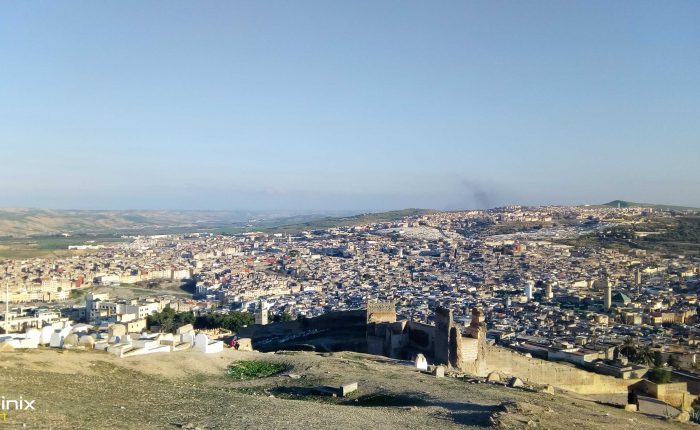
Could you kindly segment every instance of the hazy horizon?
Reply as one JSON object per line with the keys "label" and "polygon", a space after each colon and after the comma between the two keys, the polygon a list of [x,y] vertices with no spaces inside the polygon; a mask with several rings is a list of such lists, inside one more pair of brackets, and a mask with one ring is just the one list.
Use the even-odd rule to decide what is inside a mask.
{"label": "hazy horizon", "polygon": [[480,208],[468,207],[443,209],[428,207],[404,207],[337,209],[314,208],[308,209],[291,209],[282,207],[265,209],[248,208],[226,209],[192,208],[143,208],[135,207],[113,208],[81,208],[67,207],[63,208],[49,207],[0,207],[0,211],[14,211],[31,210],[93,212],[126,212],[133,211],[156,212],[160,211],[185,212],[233,212],[250,213],[271,214],[277,212],[292,215],[314,215],[343,216],[371,212],[386,212],[417,209],[417,210],[457,211],[485,210],[509,206],[538,207],[551,206],[595,206],[604,205],[619,200],[628,203],[685,207],[699,209],[699,207],[673,204],[662,202],[634,202],[622,199],[614,199],[606,202],[587,202],[567,204],[536,204],[506,203],[502,205]]}
{"label": "hazy horizon", "polygon": [[449,1],[431,4],[411,1],[297,2],[65,2],[0,2],[0,142],[0,207],[113,210],[218,210],[377,211],[406,208],[480,209],[511,204],[546,205],[600,204],[617,199],[638,202],[700,207],[700,58],[698,54],[700,2],[537,2]]}

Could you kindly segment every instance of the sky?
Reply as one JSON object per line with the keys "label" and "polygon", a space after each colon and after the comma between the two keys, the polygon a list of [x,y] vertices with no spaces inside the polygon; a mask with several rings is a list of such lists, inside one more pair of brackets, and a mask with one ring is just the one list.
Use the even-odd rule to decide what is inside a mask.
{"label": "sky", "polygon": [[121,209],[382,210],[412,207],[443,209],[476,209],[512,204],[593,204],[616,200],[700,206],[700,2],[696,1],[399,1],[31,1],[0,1],[0,207],[30,207],[64,209]]}

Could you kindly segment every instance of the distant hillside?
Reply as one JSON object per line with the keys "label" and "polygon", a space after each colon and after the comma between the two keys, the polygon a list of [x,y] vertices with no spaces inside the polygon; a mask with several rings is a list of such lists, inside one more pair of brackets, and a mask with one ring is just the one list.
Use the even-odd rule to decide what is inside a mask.
{"label": "distant hillside", "polygon": [[625,201],[623,200],[614,200],[612,201],[598,206],[601,207],[609,207],[618,208],[616,207],[627,208],[640,207],[657,209],[662,210],[689,211],[700,211],[700,208],[689,207],[659,204],[642,203]]}
{"label": "distant hillside", "polygon": [[255,211],[185,211],[163,210],[57,210],[35,209],[0,209],[0,238],[12,237],[17,238],[34,236],[79,235],[161,234],[190,232],[239,233],[249,231],[281,231],[286,232],[327,228],[338,226],[397,220],[406,216],[423,214],[431,211],[420,209],[408,209],[378,213],[366,213],[348,216],[351,212],[343,211],[312,213],[305,213],[286,211],[269,212]]}
{"label": "distant hillside", "polygon": [[285,224],[323,218],[329,216],[329,212],[317,214],[302,214],[290,212],[219,211],[130,210],[57,210],[35,209],[0,209],[0,237],[11,237],[44,236],[66,234],[134,234],[138,233],[149,234],[176,232],[205,231],[218,228],[243,228],[260,224]]}
{"label": "distant hillside", "polygon": [[436,210],[411,208],[407,209],[376,213],[367,213],[350,216],[340,217],[330,217],[299,223],[285,224],[263,229],[262,230],[267,232],[286,233],[294,233],[306,230],[326,229],[335,227],[348,226],[395,221],[410,216],[419,216],[437,212]]}

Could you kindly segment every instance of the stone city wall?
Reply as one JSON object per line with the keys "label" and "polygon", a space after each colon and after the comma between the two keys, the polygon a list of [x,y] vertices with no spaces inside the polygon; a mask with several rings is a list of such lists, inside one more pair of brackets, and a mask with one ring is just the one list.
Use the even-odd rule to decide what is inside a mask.
{"label": "stone city wall", "polygon": [[397,318],[395,302],[368,302],[366,313],[367,318],[366,323],[380,322],[395,322]]}
{"label": "stone city wall", "polygon": [[568,364],[558,363],[535,358],[531,358],[517,352],[495,346],[487,346],[486,351],[486,357],[484,369],[480,376],[484,376],[493,371],[499,372],[519,377],[525,381],[533,384],[550,385],[581,394],[602,394],[627,393],[629,386],[639,381],[639,379],[621,379],[589,372]]}

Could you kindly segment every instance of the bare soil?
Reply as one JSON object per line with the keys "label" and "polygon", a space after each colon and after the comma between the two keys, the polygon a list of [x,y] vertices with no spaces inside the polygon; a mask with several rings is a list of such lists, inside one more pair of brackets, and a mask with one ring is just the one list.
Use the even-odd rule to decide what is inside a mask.
{"label": "bare soil", "polygon": [[[245,352],[228,349],[219,354],[206,354],[188,351],[150,355],[120,359],[106,353],[93,351],[66,351],[43,348],[29,351],[0,352],[0,396],[35,400],[36,410],[8,411],[5,423],[0,413],[0,427],[40,429],[160,429],[193,428],[228,429],[232,428],[291,429],[409,429],[438,428],[481,429],[490,427],[514,429],[666,429],[692,426],[657,419],[561,394],[547,394],[489,384],[471,384],[457,378],[437,378],[417,371],[410,365],[390,359],[354,353],[267,353]],[[288,364],[291,370],[280,375],[254,380],[235,380],[226,376],[227,365],[237,360],[262,360]],[[359,389],[346,398],[323,396],[315,390],[320,387],[335,387],[348,382],[359,382]]]}

